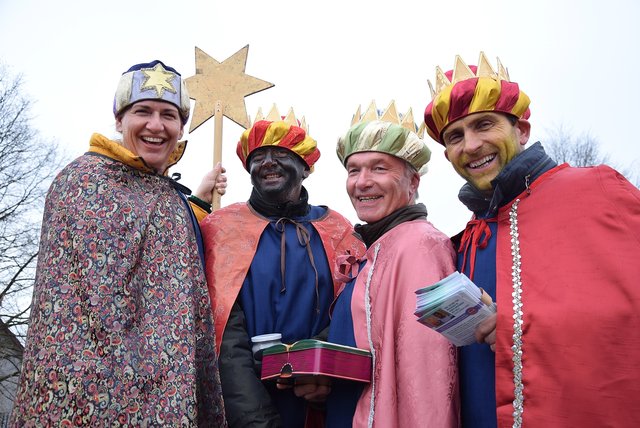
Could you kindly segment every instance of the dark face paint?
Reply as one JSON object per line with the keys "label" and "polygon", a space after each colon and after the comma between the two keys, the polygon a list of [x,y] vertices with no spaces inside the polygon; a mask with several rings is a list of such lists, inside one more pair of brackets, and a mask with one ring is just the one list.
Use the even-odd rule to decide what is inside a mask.
{"label": "dark face paint", "polygon": [[249,169],[252,185],[265,201],[276,204],[287,202],[297,202],[300,197],[302,182],[309,174],[305,163],[293,152],[287,149],[279,147],[262,147],[255,150],[249,157]]}

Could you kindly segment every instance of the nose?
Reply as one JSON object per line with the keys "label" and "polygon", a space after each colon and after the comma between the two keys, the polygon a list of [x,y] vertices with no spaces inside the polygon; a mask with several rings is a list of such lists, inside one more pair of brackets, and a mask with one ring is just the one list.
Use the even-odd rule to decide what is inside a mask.
{"label": "nose", "polygon": [[162,119],[159,113],[155,112],[154,113],[150,115],[149,119],[148,119],[146,127],[150,130],[155,132],[159,132],[163,130],[164,127]]}
{"label": "nose", "polygon": [[275,160],[275,158],[270,150],[267,150],[263,159],[261,163],[264,165],[272,165],[276,163]]}
{"label": "nose", "polygon": [[464,151],[467,153],[473,153],[477,151],[482,145],[482,140],[478,134],[472,131],[467,131],[464,136]]}
{"label": "nose", "polygon": [[356,178],[355,184],[356,188],[360,189],[364,189],[370,187],[371,185],[371,175],[369,171],[365,169],[361,169],[363,170],[360,170]]}
{"label": "nose", "polygon": [[466,132],[464,136],[464,147],[463,149],[465,153],[474,153],[479,150],[483,143],[482,140],[478,134],[474,132]]}

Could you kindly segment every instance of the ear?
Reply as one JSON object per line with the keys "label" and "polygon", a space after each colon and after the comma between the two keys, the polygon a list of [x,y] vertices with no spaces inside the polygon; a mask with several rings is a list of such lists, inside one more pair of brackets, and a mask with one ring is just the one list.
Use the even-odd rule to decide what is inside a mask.
{"label": "ear", "polygon": [[178,135],[178,140],[182,139],[184,132],[184,125],[183,125],[180,130],[179,137]]}
{"label": "ear", "polygon": [[308,176],[309,178],[310,172],[311,174],[310,169],[305,168],[303,171],[302,176],[303,180],[307,178]]}
{"label": "ear", "polygon": [[410,184],[411,197],[414,198],[417,191],[419,187],[420,181],[421,178],[419,173],[418,172],[414,172],[411,177]]}
{"label": "ear", "polygon": [[519,119],[515,126],[518,131],[518,137],[520,145],[524,146],[528,142],[530,135],[530,130],[531,126],[529,122],[523,119]]}
{"label": "ear", "polygon": [[122,116],[120,115],[119,114],[116,118],[116,123],[115,121],[116,127],[116,131],[120,133],[122,133]]}
{"label": "ear", "polygon": [[450,162],[448,154],[448,151],[446,147],[445,148],[444,155],[447,160],[448,161]]}

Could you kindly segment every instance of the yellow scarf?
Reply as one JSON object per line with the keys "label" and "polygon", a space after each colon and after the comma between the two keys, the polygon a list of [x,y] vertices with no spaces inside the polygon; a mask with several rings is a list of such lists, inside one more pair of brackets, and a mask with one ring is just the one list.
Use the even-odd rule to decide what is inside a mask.
{"label": "yellow scarf", "polygon": [[[153,168],[148,166],[142,157],[136,155],[119,143],[115,141],[111,140],[100,134],[94,133],[91,138],[89,151],[100,154],[119,161],[127,165],[142,171],[153,173],[159,173]],[[182,157],[186,148],[187,141],[179,141],[175,149],[169,157],[169,162],[166,170],[161,173],[165,175],[170,167],[176,164]]]}

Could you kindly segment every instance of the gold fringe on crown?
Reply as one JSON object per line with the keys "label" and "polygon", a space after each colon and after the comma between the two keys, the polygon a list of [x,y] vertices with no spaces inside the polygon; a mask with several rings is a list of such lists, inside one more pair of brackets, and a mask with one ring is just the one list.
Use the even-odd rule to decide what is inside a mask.
{"label": "gold fringe on crown", "polygon": [[477,69],[475,74],[458,54],[456,56],[451,80],[450,81],[440,67],[436,65],[435,90],[430,80],[428,83],[430,89],[432,100],[445,88],[456,83],[470,78],[479,77],[489,77],[496,80],[501,80],[510,81],[507,69],[502,64],[497,57],[497,73],[491,66],[485,54],[481,50],[478,62]]}
{"label": "gold fringe on crown", "polygon": [[418,128],[414,121],[411,106],[405,115],[398,114],[394,99],[392,100],[385,111],[379,114],[374,99],[371,103],[363,114],[361,114],[361,106],[359,105],[352,119],[351,127],[359,123],[377,120],[388,122],[399,125],[417,134],[421,138],[423,138],[425,130],[425,125],[423,121],[420,127]]}
{"label": "gold fringe on crown", "polygon": [[292,106],[289,110],[287,115],[283,118],[278,109],[275,102],[269,112],[265,117],[260,107],[258,110],[252,125],[259,121],[264,120],[273,122],[278,121],[283,121],[287,124],[299,127],[305,130],[306,133],[309,134],[309,129],[304,116],[299,120],[296,117]]}

